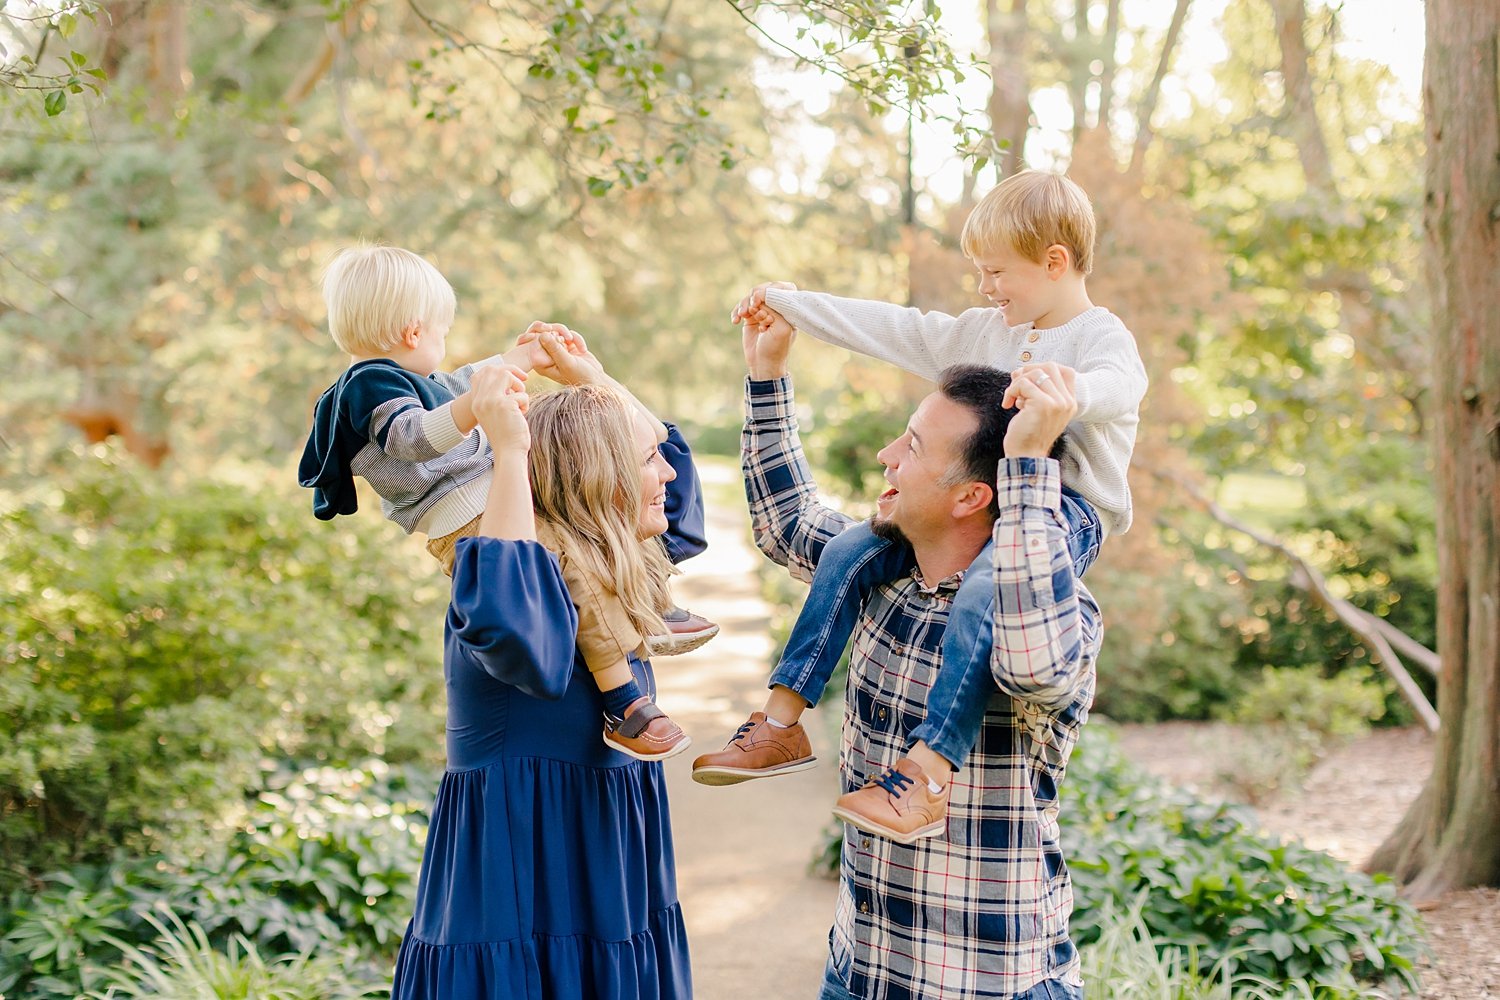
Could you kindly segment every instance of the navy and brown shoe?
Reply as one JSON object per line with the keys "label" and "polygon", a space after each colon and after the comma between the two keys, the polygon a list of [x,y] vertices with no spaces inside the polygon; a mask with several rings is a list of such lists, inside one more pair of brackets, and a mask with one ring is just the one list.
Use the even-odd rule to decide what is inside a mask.
{"label": "navy and brown shoe", "polygon": [[652,701],[643,697],[632,704],[622,720],[605,715],[604,743],[612,748],[639,760],[648,761],[664,760],[682,753],[691,746],[691,738]]}

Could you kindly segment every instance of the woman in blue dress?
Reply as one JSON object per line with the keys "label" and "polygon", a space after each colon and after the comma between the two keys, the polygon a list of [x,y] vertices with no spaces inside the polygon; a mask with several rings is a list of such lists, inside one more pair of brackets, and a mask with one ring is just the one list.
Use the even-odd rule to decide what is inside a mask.
{"label": "woman in blue dress", "polygon": [[[528,425],[525,389],[503,369],[481,370],[474,381],[476,415],[494,450],[494,474],[478,537],[458,541],[445,635],[448,764],[432,812],[413,918],[398,955],[392,1000],[686,1000],[692,996],[687,943],[677,892],[663,765],[637,760],[601,738],[602,697],[574,644],[579,616],[562,578],[558,556],[538,542],[536,510],[566,511],[604,489],[637,524],[635,539],[604,539],[605,554],[628,574],[667,564],[641,558],[631,547],[664,545],[674,561],[702,550],[702,501],[688,446],[670,425],[664,443],[640,407],[596,366],[562,357],[561,380],[579,383],[535,400]],[[655,690],[650,662],[632,655],[630,664],[643,691]],[[541,477],[529,465],[573,470],[573,475]],[[554,495],[533,497],[533,482]]]}

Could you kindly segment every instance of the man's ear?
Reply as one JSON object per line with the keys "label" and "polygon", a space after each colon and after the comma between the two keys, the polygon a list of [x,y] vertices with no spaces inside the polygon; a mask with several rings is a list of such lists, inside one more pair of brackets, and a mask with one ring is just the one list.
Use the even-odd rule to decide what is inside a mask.
{"label": "man's ear", "polygon": [[952,514],[956,519],[962,519],[987,510],[994,497],[994,487],[979,481],[973,481],[964,484],[959,492],[954,495]]}
{"label": "man's ear", "polygon": [[418,345],[422,329],[422,323],[418,320],[413,320],[402,329],[400,335],[400,342],[409,350],[415,349]]}

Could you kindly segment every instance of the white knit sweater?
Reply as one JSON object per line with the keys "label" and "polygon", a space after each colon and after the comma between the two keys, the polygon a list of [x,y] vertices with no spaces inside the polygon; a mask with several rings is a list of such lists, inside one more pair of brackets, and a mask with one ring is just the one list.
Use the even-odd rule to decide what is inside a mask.
{"label": "white knit sweater", "polygon": [[1127,474],[1139,420],[1138,410],[1149,381],[1132,335],[1119,318],[1103,307],[1094,307],[1061,326],[1036,331],[1030,323],[1008,328],[998,307],[972,308],[956,316],[874,301],[843,298],[816,292],[768,289],[765,301],[797,328],[817,339],[890,363],[934,382],[944,368],[958,363],[985,364],[1009,371],[1025,363],[1051,361],[1076,369],[1078,412],[1068,431],[1068,442],[1062,464],[1062,480],[1097,509],[1105,535],[1127,531],[1133,516]]}

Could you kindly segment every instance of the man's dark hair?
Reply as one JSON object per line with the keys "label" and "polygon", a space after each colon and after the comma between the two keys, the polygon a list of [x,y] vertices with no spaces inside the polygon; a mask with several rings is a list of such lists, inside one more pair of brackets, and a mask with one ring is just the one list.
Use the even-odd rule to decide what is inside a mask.
{"label": "man's dark hair", "polygon": [[[980,481],[995,487],[998,463],[1004,456],[1004,440],[1010,422],[1018,410],[1001,408],[1001,402],[1011,381],[1010,373],[994,368],[980,365],[958,364],[944,369],[939,376],[938,391],[951,400],[969,409],[977,418],[978,426],[972,435],[962,444],[957,464],[950,474],[954,482]],[[1054,458],[1061,457],[1065,435],[1060,435],[1049,454]],[[998,517],[998,503],[993,497],[988,510],[991,517]]]}

